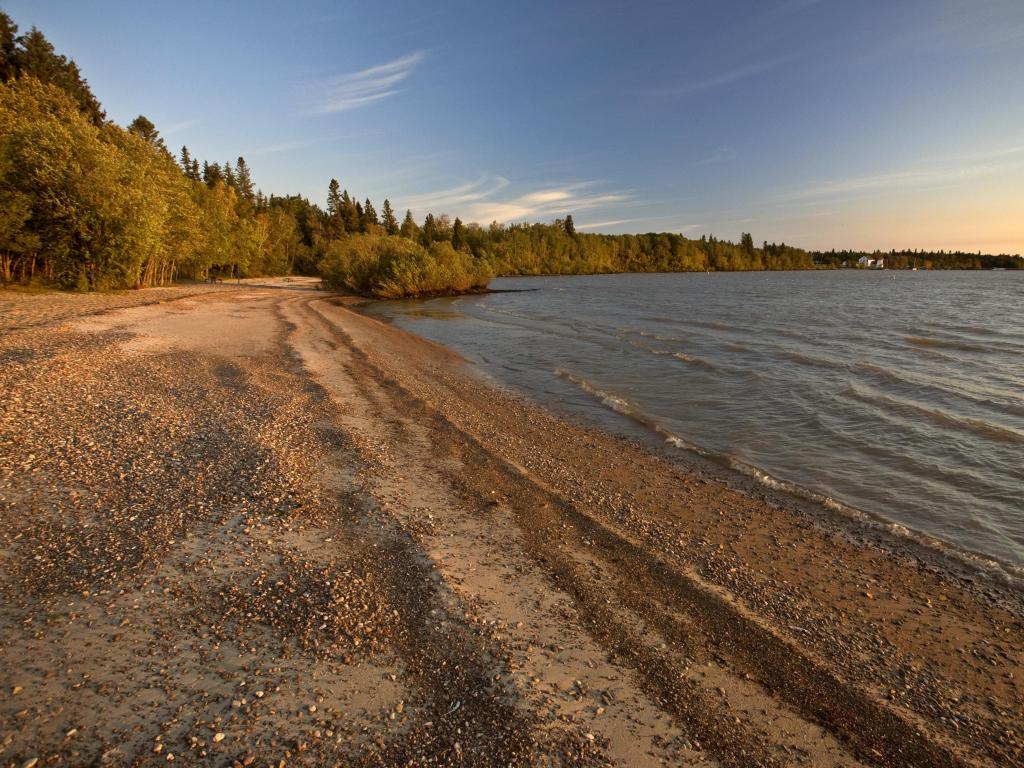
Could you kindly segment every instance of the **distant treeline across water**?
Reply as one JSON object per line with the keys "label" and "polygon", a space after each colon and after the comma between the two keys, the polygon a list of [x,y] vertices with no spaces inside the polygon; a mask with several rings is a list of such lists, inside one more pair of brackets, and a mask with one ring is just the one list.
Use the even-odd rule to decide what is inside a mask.
{"label": "distant treeline across water", "polygon": [[736,243],[711,237],[693,239],[672,233],[609,235],[577,232],[571,215],[545,224],[477,224],[428,213],[420,224],[409,210],[401,221],[386,198],[379,210],[369,198],[361,202],[331,178],[325,210],[300,195],[267,196],[257,189],[246,160],[201,163],[184,147],[174,156],[151,121],[140,114],[126,129],[110,122],[74,62],[57,52],[37,28],[21,35],[11,18],[0,11],[0,282],[42,282],[84,290],[164,285],[179,277],[198,279],[229,275],[319,274],[337,288],[384,298],[479,290],[495,275],[538,275],[651,272],[799,270],[855,265],[861,256],[884,257],[888,268],[951,269],[1022,268],[1024,260],[1007,255],[908,251],[868,254],[847,251],[813,252],[786,244],[764,243],[758,248],[748,232]]}
{"label": "distant treeline across water", "polygon": [[320,262],[322,275],[337,288],[383,298],[465,291],[485,285],[489,276],[566,275],[617,273],[809,270],[860,266],[861,257],[883,261],[888,269],[1021,269],[1024,261],[1018,256],[973,254],[960,252],[891,251],[883,254],[846,251],[813,252],[785,244],[766,243],[755,248],[751,235],[744,233],[738,243],[707,237],[692,239],[672,233],[606,235],[576,233],[571,217],[548,224],[521,224],[480,226],[429,215],[422,228],[407,221],[398,237],[347,237],[331,243]]}

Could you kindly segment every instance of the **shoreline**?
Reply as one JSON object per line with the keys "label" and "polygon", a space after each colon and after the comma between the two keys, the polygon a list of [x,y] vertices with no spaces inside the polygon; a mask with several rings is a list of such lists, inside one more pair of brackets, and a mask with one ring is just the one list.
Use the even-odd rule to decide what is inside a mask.
{"label": "shoreline", "polygon": [[[164,760],[159,749],[221,765],[254,757],[313,765],[332,759],[363,765],[432,759],[453,764],[726,765],[1010,765],[1024,756],[1022,683],[1024,612],[1017,589],[941,567],[940,558],[884,533],[845,528],[763,488],[733,488],[706,468],[558,416],[489,383],[452,350],[351,309],[353,301],[292,282],[191,296],[0,333],[1,383],[17,405],[0,417],[1,640],[7,650],[0,662],[0,723],[12,737],[1,757],[83,763],[116,753],[128,761]],[[132,712],[121,731],[113,712]],[[44,301],[24,311],[46,314]]]}
{"label": "shoreline", "polygon": [[[737,467],[733,457],[716,455],[685,437],[675,435],[628,411],[603,403],[605,410],[628,427],[618,430],[575,414],[552,410],[544,403],[512,385],[493,379],[489,373],[463,357],[457,350],[398,326],[390,315],[380,315],[367,309],[369,304],[407,301],[407,299],[356,302],[346,305],[370,319],[399,329],[430,345],[437,345],[457,356],[483,381],[528,406],[540,409],[574,426],[602,431],[615,438],[635,443],[640,449],[653,452],[687,472],[700,473],[754,499],[760,499],[835,526],[853,540],[861,539],[898,557],[911,556],[929,567],[941,569],[969,588],[977,582],[997,584],[1011,588],[1016,610],[1024,611],[1024,566],[1004,561],[986,552],[965,547],[896,521],[883,513],[866,510],[773,475],[759,466]],[[570,380],[595,401],[602,402],[602,394],[568,376]]]}
{"label": "shoreline", "polygon": [[[955,547],[922,534],[921,538],[903,535],[893,530],[891,522],[866,519],[867,513],[851,516],[826,507],[813,500],[799,498],[778,489],[765,487],[754,478],[732,469],[727,474],[723,466],[697,457],[688,457],[689,461],[680,461],[678,453],[663,446],[658,450],[612,434],[599,427],[589,427],[551,414],[524,395],[502,389],[500,393],[528,411],[543,410],[545,417],[583,435],[599,435],[619,448],[653,454],[675,467],[681,467],[691,481],[714,486],[727,494],[738,493],[753,505],[763,505],[782,515],[802,518],[826,538],[840,538],[856,550],[869,550],[882,554],[885,564],[878,570],[895,572],[916,571],[956,583],[958,587],[989,606],[1007,610],[1019,618],[1024,606],[1017,582],[1002,570],[995,572],[984,562],[974,561],[968,552],[965,560]],[[413,340],[436,348],[438,344],[397,328],[399,333],[408,334]],[[861,593],[869,600],[876,599],[865,590]],[[489,389],[494,384],[484,380],[482,386]],[[925,603],[930,609],[933,604],[928,598]],[[378,319],[370,317],[372,323],[382,323]],[[421,382],[422,378],[412,377],[412,381]]]}
{"label": "shoreline", "polygon": [[824,525],[833,527],[854,542],[875,547],[897,558],[913,557],[924,567],[941,571],[984,599],[992,598],[982,590],[986,585],[1012,590],[1003,602],[1024,614],[1024,574],[1021,567],[1000,560],[986,553],[965,548],[897,522],[879,513],[870,512],[775,477],[753,464],[750,469],[769,479],[766,483],[758,475],[733,466],[727,456],[719,460],[697,444],[676,445],[660,429],[615,408],[608,409],[627,422],[640,427],[646,438],[639,438],[553,410],[527,393],[493,379],[451,347],[395,325],[390,317],[366,313],[365,306],[372,303],[414,301],[418,299],[371,300],[350,302],[347,296],[343,299],[345,305],[370,320],[381,323],[407,334],[427,348],[436,348],[459,359],[485,387],[492,387],[529,409],[536,409],[571,427],[600,432],[613,440],[622,441],[641,451],[650,452],[687,472],[718,483],[755,501],[764,501],[784,510],[804,515]]}
{"label": "shoreline", "polygon": [[[727,455],[717,455],[702,446],[679,437],[617,408],[609,407],[610,411],[619,415],[629,423],[639,426],[645,434],[638,442],[642,447],[655,452],[689,472],[703,472],[715,480],[752,498],[769,501],[777,506],[790,508],[842,529],[852,539],[873,539],[872,545],[890,551],[896,556],[911,555],[923,563],[939,568],[969,586],[978,579],[991,580],[1013,589],[1020,599],[1016,608],[1024,609],[1024,566],[1003,561],[988,553],[967,548],[896,521],[882,513],[869,511],[773,475],[761,467],[753,465],[736,466],[736,459]],[[544,404],[532,400],[527,393],[516,393],[536,407],[545,408]],[[611,434],[631,441],[630,435],[606,429]],[[571,423],[581,424],[585,422],[568,417]]]}

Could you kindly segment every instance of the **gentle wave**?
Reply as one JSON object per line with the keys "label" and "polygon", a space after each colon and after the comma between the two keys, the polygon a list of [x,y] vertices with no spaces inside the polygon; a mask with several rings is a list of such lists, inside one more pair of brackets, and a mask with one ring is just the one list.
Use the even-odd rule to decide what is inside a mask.
{"label": "gentle wave", "polygon": [[656,349],[641,343],[634,339],[624,336],[619,337],[628,345],[641,351],[659,356],[672,354],[669,351]]}
{"label": "gentle wave", "polygon": [[936,382],[925,381],[911,375],[902,375],[888,368],[866,362],[857,362],[848,366],[852,372],[870,377],[878,382],[917,392],[926,391],[945,398],[956,398],[975,405],[1003,413],[1011,413],[1018,416],[1024,416],[1024,404],[1000,401],[968,392],[965,387],[947,388]]}
{"label": "gentle wave", "polygon": [[720,370],[718,366],[702,358],[682,352],[676,352],[671,354],[675,359],[708,369],[713,371]]}
{"label": "gentle wave", "polygon": [[[727,367],[718,365],[698,356],[683,352],[655,348],[639,342],[624,334],[619,337],[630,346],[649,354],[661,357],[671,357],[683,362],[711,371],[722,371],[757,379],[764,377],[756,371],[742,371],[738,369],[731,370]],[[642,332],[638,334],[642,337],[667,342],[677,340]]]}
{"label": "gentle wave", "polygon": [[1024,433],[1009,427],[970,417],[959,417],[937,408],[932,408],[877,392],[862,392],[851,384],[841,392],[862,402],[877,406],[882,405],[903,416],[911,418],[920,417],[941,427],[953,428],[998,441],[1024,444]]}
{"label": "gentle wave", "polygon": [[[1024,568],[997,561],[985,555],[945,542],[896,522],[843,503],[828,495],[776,477],[758,467],[730,456],[725,462],[730,468],[754,479],[763,486],[779,491],[798,499],[804,499],[864,525],[883,530],[902,539],[906,539],[925,546],[973,567],[983,569],[1009,584],[1019,585],[1024,577]],[[676,438],[671,438],[667,441],[682,448],[689,448],[685,442]]]}
{"label": "gentle wave", "polygon": [[774,477],[762,469],[729,455],[719,454],[688,440],[666,428],[636,405],[625,398],[601,388],[583,378],[561,369],[556,369],[555,373],[561,378],[570,382],[611,410],[622,415],[651,430],[675,447],[686,450],[741,472],[756,479],[764,485],[789,492],[800,497],[815,500],[835,510],[852,510],[827,496],[813,492]]}
{"label": "gentle wave", "polygon": [[806,334],[795,330],[779,327],[772,327],[765,329],[771,334],[793,339],[798,340],[805,340],[808,338]]}
{"label": "gentle wave", "polygon": [[589,382],[568,372],[561,369],[556,369],[555,372],[557,376],[569,381],[607,406],[618,412],[631,415],[634,409],[628,401],[599,388],[593,385]]}
{"label": "gentle wave", "polygon": [[676,322],[675,318],[664,316],[640,316],[639,319],[658,323],[667,324],[672,324]]}
{"label": "gentle wave", "polygon": [[716,455],[700,446],[689,442],[668,430],[637,406],[621,396],[608,392],[580,377],[561,369],[555,369],[556,375],[561,378],[570,382],[610,409],[629,418],[642,426],[646,427],[677,447],[684,448],[707,458],[716,458]]}
{"label": "gentle wave", "polygon": [[989,348],[982,346],[959,341],[930,337],[914,336],[908,335],[903,337],[908,344],[919,347],[932,347],[962,351],[983,353],[991,351]]}
{"label": "gentle wave", "polygon": [[[999,492],[1002,481],[993,479],[986,483],[983,478],[994,468],[982,455],[962,455],[956,462],[951,462],[948,456],[920,450],[921,446],[936,439],[936,435],[925,422],[893,411],[866,397],[854,395],[852,385],[837,392],[836,397],[866,405],[864,423],[873,427],[867,431],[853,430],[844,433],[846,447],[857,452],[860,460],[868,464],[880,464],[914,481],[923,483],[935,489],[937,497],[947,501],[955,495],[965,501],[969,496],[965,489],[974,489],[974,500]],[[885,439],[894,428],[900,435],[899,440]],[[866,477],[858,482],[863,486],[868,481]]]}
{"label": "gentle wave", "polygon": [[792,361],[808,366],[832,370],[847,368],[846,363],[835,362],[819,357],[788,349],[783,349],[778,352],[779,355]]}
{"label": "gentle wave", "polygon": [[656,420],[625,398],[605,390],[580,377],[561,369],[554,369],[557,376],[570,382],[611,410],[651,430],[674,447],[712,461],[753,479],[763,486],[795,498],[811,502],[860,523],[884,530],[893,535],[916,542],[976,567],[980,567],[1013,584],[1024,578],[1024,568],[1002,563],[981,554],[939,540],[901,524],[843,503],[830,496],[777,477],[758,467],[734,456],[716,453],[686,439],[659,424]]}
{"label": "gentle wave", "polygon": [[679,318],[677,322],[687,325],[713,330],[749,334],[753,331],[746,326],[713,321],[707,321],[684,318]]}
{"label": "gentle wave", "polygon": [[675,343],[687,343],[689,339],[677,336],[668,336],[645,330],[625,329],[619,329],[618,333],[621,339],[630,336],[638,336],[642,338]]}
{"label": "gentle wave", "polygon": [[1024,339],[1024,332],[1010,329],[998,329],[986,325],[972,324],[952,324],[935,321],[930,321],[927,325],[942,332],[950,332],[954,334],[971,334],[994,338],[1004,338],[1012,340]]}

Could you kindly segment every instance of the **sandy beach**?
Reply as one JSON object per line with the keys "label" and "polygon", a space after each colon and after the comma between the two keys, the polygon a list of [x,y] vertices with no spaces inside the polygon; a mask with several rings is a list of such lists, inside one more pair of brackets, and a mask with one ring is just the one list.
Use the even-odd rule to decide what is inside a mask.
{"label": "sandy beach", "polygon": [[437,765],[1012,766],[1024,763],[1024,604],[1020,587],[922,545],[675,461],[656,451],[565,420],[490,385],[451,351],[360,314],[349,299],[317,290],[316,280],[290,279],[90,295],[0,293],[0,765]]}

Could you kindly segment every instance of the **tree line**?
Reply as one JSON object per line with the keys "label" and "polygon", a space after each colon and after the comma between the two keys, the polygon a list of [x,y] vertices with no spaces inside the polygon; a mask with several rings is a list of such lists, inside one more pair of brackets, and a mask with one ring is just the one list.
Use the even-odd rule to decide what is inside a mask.
{"label": "tree line", "polygon": [[59,54],[36,28],[21,36],[11,18],[0,11],[0,281],[39,280],[84,290],[165,285],[179,277],[201,279],[217,275],[280,274],[315,269],[303,229],[310,215],[308,203],[300,198],[267,198],[256,189],[244,157],[225,163],[199,163],[183,147],[179,159],[171,154],[153,123],[141,115],[125,129],[109,121],[74,62]]}
{"label": "tree line", "polygon": [[369,198],[359,201],[334,178],[328,183],[325,209],[299,195],[268,196],[258,189],[244,156],[225,162],[199,160],[185,146],[173,155],[154,124],[141,114],[124,129],[109,120],[73,61],[58,53],[37,28],[21,35],[10,17],[0,11],[0,281],[41,281],[82,290],[166,285],[178,278],[200,279],[298,273],[319,275],[336,288],[389,297],[481,289],[493,275],[585,274],[617,272],[784,270],[853,266],[861,255],[884,256],[890,268],[1021,268],[1020,257],[957,253],[894,252],[874,255],[850,251],[813,252],[785,244],[764,243],[758,248],[748,232],[735,243],[710,236],[693,239],[672,233],[610,235],[578,233],[571,215],[550,223],[476,224],[429,212],[419,224],[408,209],[401,219],[386,198],[378,209]]}
{"label": "tree line", "polygon": [[1004,254],[997,255],[943,250],[934,251],[916,250],[865,251],[833,250],[815,252],[814,257],[818,264],[831,267],[854,266],[863,256],[872,259],[884,259],[886,267],[890,269],[936,269],[940,270],[1013,269],[1024,269],[1024,260],[1019,256]]}

